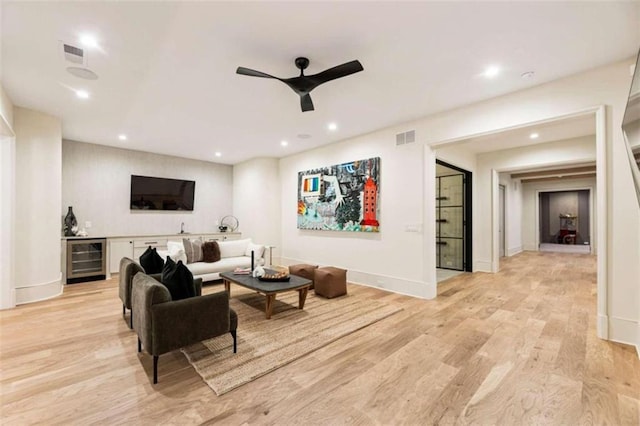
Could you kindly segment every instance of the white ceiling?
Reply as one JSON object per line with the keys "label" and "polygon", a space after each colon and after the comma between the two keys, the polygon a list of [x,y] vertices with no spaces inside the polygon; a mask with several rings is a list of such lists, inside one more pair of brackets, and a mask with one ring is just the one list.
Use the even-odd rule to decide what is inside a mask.
{"label": "white ceiling", "polygon": [[[528,87],[635,55],[640,39],[640,2],[439,2],[435,3],[349,2],[246,3],[242,2],[177,3],[155,2],[2,2],[2,84],[14,104],[61,117],[64,137],[68,139],[232,164],[256,157],[279,157]],[[301,113],[298,96],[278,81],[235,75],[238,65],[283,77],[297,76],[293,61],[298,55],[310,58],[309,74],[358,58],[365,71],[321,85],[311,93],[316,111]],[[101,49],[89,51],[89,68],[99,75],[98,81],[83,80],[67,74],[58,41],[76,43],[83,32],[94,33]],[[499,64],[504,71],[491,81],[480,76],[486,65]],[[92,94],[89,100],[77,99],[71,89],[86,89]],[[325,129],[329,121],[338,122],[339,130],[332,133]],[[536,71],[531,81],[519,77],[525,71]],[[130,136],[125,143],[116,138],[120,132]],[[301,133],[313,135],[309,140],[296,138]],[[279,145],[283,138],[290,143],[285,149]]]}
{"label": "white ceiling", "polygon": [[[492,152],[532,145],[593,135],[595,140],[596,125],[595,114],[587,114],[578,116],[565,118],[539,124],[534,124],[513,129],[510,129],[499,132],[470,138],[454,142],[457,145],[463,145],[465,150],[476,154]],[[535,133],[539,136],[533,140],[530,136]],[[445,148],[452,145],[445,145]]]}

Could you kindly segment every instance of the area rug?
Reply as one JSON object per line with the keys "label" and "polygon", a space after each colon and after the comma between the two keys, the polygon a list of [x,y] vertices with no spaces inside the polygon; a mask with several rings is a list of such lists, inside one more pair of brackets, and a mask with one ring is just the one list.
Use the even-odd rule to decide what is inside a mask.
{"label": "area rug", "polygon": [[325,299],[309,292],[303,311],[298,309],[298,292],[293,292],[278,294],[271,319],[267,320],[264,312],[265,296],[232,286],[231,306],[239,316],[237,354],[233,353],[233,340],[228,334],[193,345],[182,350],[191,364],[217,395],[221,395],[281,367],[349,334],[398,312],[401,308],[352,294],[333,299]]}

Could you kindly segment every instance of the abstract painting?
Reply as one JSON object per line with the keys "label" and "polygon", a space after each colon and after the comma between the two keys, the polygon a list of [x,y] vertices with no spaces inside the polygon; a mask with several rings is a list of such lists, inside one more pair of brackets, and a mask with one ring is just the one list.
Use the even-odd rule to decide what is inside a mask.
{"label": "abstract painting", "polygon": [[380,177],[380,158],[376,157],[300,172],[298,174],[298,191],[297,224],[298,229],[362,232],[379,232],[379,199]]}

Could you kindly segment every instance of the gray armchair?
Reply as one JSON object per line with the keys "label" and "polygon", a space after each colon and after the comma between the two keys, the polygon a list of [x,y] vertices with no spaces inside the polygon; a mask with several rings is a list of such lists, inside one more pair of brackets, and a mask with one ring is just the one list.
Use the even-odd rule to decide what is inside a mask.
{"label": "gray armchair", "polygon": [[[139,272],[145,273],[144,269],[136,262],[129,258],[123,257],[120,262],[119,277],[119,296],[123,304],[123,318],[126,314],[126,309],[131,310],[129,326],[132,330],[133,327],[133,314],[131,298],[133,277]],[[201,295],[202,287],[202,278],[195,278],[194,283],[196,295]],[[161,274],[149,275],[153,277],[159,282]]]}
{"label": "gray armchair", "polygon": [[[123,257],[120,262],[119,277],[119,296],[123,305],[123,318],[126,314],[126,309],[131,310],[132,305],[131,302],[131,290],[133,277],[139,272],[144,273],[144,269],[140,265],[129,258]],[[129,324],[130,328],[133,328],[133,315],[131,312]]]}
{"label": "gray armchair", "polygon": [[157,368],[159,355],[205,340],[229,333],[233,336],[233,352],[237,351],[237,339],[236,332],[238,320],[236,313],[229,306],[229,296],[226,291],[174,301],[166,287],[159,283],[154,278],[143,273],[138,273],[133,278],[132,302],[133,310],[133,327],[138,336],[138,353],[143,347],[153,358],[153,384],[157,383]]}

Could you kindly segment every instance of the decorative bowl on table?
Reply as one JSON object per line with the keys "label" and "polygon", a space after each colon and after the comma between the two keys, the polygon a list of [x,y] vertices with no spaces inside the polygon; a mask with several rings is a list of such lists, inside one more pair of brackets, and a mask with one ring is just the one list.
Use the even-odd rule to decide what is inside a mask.
{"label": "decorative bowl on table", "polygon": [[288,268],[273,267],[275,269],[265,269],[265,274],[257,278],[261,281],[281,282],[289,281],[290,279]]}

